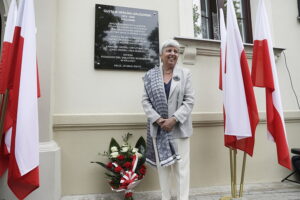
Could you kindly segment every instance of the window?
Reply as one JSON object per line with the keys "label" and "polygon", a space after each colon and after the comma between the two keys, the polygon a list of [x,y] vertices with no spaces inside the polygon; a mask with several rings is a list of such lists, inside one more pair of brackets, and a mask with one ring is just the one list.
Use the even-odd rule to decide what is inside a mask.
{"label": "window", "polygon": [[298,19],[300,19],[300,0],[298,0]]}
{"label": "window", "polygon": [[[219,8],[223,8],[224,13],[226,18],[226,10],[227,0],[193,0],[193,7],[194,29],[194,36],[200,38],[207,39],[220,40],[219,21]],[[237,19],[243,41],[243,42],[248,43],[252,43],[253,39],[252,36],[252,32],[250,8],[250,0],[233,0],[234,5],[236,12]]]}

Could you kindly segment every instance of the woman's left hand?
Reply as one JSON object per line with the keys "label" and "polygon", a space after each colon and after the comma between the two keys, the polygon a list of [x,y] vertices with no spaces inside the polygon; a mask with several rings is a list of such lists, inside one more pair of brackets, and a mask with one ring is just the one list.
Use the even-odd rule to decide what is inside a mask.
{"label": "woman's left hand", "polygon": [[164,119],[161,124],[162,125],[160,125],[163,130],[169,132],[171,131],[176,124],[177,123],[175,118],[174,117],[170,117],[172,118]]}

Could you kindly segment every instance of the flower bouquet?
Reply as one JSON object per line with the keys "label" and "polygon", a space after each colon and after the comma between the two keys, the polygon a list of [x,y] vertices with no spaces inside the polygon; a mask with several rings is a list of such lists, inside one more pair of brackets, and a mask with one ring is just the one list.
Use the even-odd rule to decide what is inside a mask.
{"label": "flower bouquet", "polygon": [[103,167],[108,171],[105,173],[108,179],[108,182],[112,190],[112,191],[121,192],[125,191],[125,196],[124,200],[133,200],[133,190],[140,182],[146,174],[146,166],[144,165],[146,158],[145,159],[146,144],[144,138],[140,137],[136,143],[135,147],[133,147],[127,142],[132,135],[133,134],[127,133],[123,138],[124,143],[120,146],[117,141],[113,138],[111,139],[108,151],[105,151],[102,155],[108,157],[109,161],[107,164],[100,162],[91,162],[96,163]]}

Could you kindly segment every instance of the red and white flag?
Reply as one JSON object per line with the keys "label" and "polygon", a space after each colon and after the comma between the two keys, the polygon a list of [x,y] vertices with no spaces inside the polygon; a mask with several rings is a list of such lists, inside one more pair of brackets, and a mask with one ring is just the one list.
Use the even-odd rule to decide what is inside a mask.
{"label": "red and white flag", "polygon": [[[224,34],[225,30],[224,20],[221,20],[221,57],[222,81],[219,81],[222,83],[224,111],[225,141],[225,146],[241,150],[247,153],[251,156],[253,155],[254,142],[255,138],[255,130],[259,120],[257,108],[250,74],[248,66],[247,60],[238,26],[232,0],[227,0],[227,33]],[[226,46],[225,50],[222,49]]]}
{"label": "red and white flag", "polygon": [[18,14],[13,43],[15,45],[16,49],[13,56],[15,61],[12,72],[13,75],[10,104],[9,103],[8,111],[13,121],[11,148],[8,171],[8,184],[13,193],[17,196],[18,199],[23,199],[34,190],[39,187],[39,138],[38,115],[38,103],[37,99],[39,94],[36,51],[36,30],[34,8],[34,4],[33,0],[21,0],[19,4]]}
{"label": "red and white flag", "polygon": [[[4,99],[4,95],[8,87],[9,74],[11,67],[12,56],[13,48],[12,44],[17,17],[17,7],[16,0],[12,0],[9,8],[4,35],[1,60],[0,67],[0,94],[2,94],[2,101]],[[11,134],[12,130],[11,128],[12,124],[12,120],[8,119],[10,115],[6,115],[4,123],[4,127],[2,131],[3,133],[1,140],[0,149],[0,175],[1,177],[8,167],[9,156],[11,141]],[[3,101],[2,102],[1,109],[3,109]]]}
{"label": "red and white flag", "polygon": [[252,62],[252,79],[254,86],[266,88],[266,106],[267,120],[268,138],[276,143],[277,149],[277,155],[279,164],[287,168],[291,169],[291,163],[288,144],[287,142],[285,126],[282,106],[276,67],[273,51],[273,46],[270,32],[268,20],[265,7],[263,0],[260,0],[258,6],[256,20],[256,24],[254,36],[253,61]]}
{"label": "red and white flag", "polygon": [[219,89],[222,90],[223,90],[223,76],[225,75],[225,71],[226,65],[225,66],[226,60],[225,61],[226,55],[226,48],[227,32],[224,17],[223,9],[221,7],[220,12],[220,35],[221,39],[220,54],[220,68],[219,85]]}

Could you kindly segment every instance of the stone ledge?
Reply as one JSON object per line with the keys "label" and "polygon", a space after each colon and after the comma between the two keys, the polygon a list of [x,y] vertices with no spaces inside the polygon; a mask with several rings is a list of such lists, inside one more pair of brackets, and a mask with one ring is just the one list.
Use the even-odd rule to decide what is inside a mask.
{"label": "stone ledge", "polygon": [[[180,51],[183,55],[183,62],[184,64],[193,65],[196,63],[196,56],[201,55],[206,56],[210,56],[219,57],[220,55],[220,41],[218,40],[201,39],[197,38],[181,37],[174,37],[174,39],[178,41],[181,45]],[[248,59],[252,59],[253,44],[245,43],[244,42],[244,46],[246,54]],[[275,60],[277,60],[285,49],[283,48],[274,47],[273,50],[274,50]]]}

